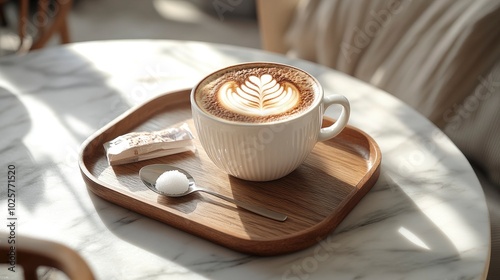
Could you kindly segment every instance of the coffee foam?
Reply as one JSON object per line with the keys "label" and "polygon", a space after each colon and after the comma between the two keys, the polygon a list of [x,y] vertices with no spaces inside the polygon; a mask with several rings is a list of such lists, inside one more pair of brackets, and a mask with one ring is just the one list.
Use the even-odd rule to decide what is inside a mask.
{"label": "coffee foam", "polygon": [[280,120],[299,113],[308,108],[314,100],[315,92],[319,90],[317,85],[311,77],[295,69],[276,66],[257,65],[249,68],[236,69],[221,73],[201,83],[196,96],[196,102],[207,113],[226,120],[241,122],[270,122]]}
{"label": "coffee foam", "polygon": [[220,87],[217,93],[218,100],[225,109],[248,116],[265,116],[274,115],[286,112],[298,104],[300,98],[300,94],[297,88],[292,84],[286,82],[281,84],[276,81],[270,74],[265,74],[261,76],[249,76],[242,85],[232,81],[227,81]]}

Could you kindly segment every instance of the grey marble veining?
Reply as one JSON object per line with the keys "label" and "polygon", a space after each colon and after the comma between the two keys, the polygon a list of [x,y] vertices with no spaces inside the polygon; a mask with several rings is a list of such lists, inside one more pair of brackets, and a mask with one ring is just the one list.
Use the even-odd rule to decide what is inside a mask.
{"label": "grey marble veining", "polygon": [[[143,40],[82,43],[38,51],[21,57],[4,57],[0,59],[0,156],[2,163],[1,181],[6,182],[6,165],[15,164],[17,172],[17,201],[18,233],[60,242],[77,250],[89,264],[99,279],[449,279],[484,279],[489,260],[490,230],[484,195],[473,171],[466,159],[444,134],[413,110],[387,94],[341,73],[307,62],[249,49],[192,42],[148,41]],[[328,93],[343,93],[351,102],[352,110],[350,123],[369,133],[378,142],[383,154],[382,171],[379,181],[346,218],[337,229],[324,240],[305,250],[282,256],[261,258],[237,253],[105,201],[88,191],[79,172],[77,161],[81,143],[95,131],[128,109],[164,92],[193,86],[195,82],[209,72],[230,64],[255,60],[287,63],[303,68],[318,78]],[[6,187],[1,188],[0,212],[6,221]],[[0,275],[10,275],[5,270]]]}

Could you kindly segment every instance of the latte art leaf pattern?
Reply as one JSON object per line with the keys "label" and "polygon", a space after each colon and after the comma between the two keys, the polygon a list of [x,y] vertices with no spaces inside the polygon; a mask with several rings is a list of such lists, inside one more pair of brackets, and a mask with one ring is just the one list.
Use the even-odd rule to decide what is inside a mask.
{"label": "latte art leaf pattern", "polygon": [[223,105],[227,109],[244,115],[259,116],[273,115],[283,113],[295,107],[299,101],[299,91],[293,84],[285,82],[279,84],[270,74],[265,74],[259,77],[255,76],[248,77],[244,83],[240,85],[234,81],[230,81],[223,84],[218,93],[219,100]]}

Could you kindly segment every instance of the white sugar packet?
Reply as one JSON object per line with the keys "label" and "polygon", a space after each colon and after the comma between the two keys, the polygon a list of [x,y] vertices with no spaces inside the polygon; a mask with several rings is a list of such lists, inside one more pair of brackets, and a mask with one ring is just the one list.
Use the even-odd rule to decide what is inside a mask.
{"label": "white sugar packet", "polygon": [[146,132],[133,132],[122,135],[108,142],[104,143],[107,158],[110,165],[117,165],[135,162],[175,154],[188,151],[196,151],[193,141],[194,138],[186,122],[178,126],[158,131]]}

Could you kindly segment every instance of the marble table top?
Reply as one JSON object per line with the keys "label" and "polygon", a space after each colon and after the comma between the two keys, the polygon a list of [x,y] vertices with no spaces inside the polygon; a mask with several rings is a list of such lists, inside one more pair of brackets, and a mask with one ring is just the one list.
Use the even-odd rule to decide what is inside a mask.
{"label": "marble table top", "polygon": [[[485,279],[489,263],[490,231],[485,198],[477,178],[465,157],[440,130],[419,114],[389,94],[346,75],[312,63],[252,49],[194,42],[137,40],[133,41],[107,41],[72,44],[33,52],[23,56],[0,57],[0,118],[1,198],[0,210],[3,222],[7,223],[7,169],[15,165],[17,185],[16,207],[17,233],[62,243],[76,250],[89,264],[98,279],[383,279]],[[245,61],[271,61],[290,64],[301,68],[316,76],[325,88],[326,94],[341,93],[351,101],[351,124],[370,134],[379,144],[383,156],[380,178],[376,184],[339,226],[335,231],[319,244],[298,252],[274,257],[258,257],[238,253],[110,203],[88,191],[79,171],[77,160],[82,142],[94,132],[129,108],[167,91],[191,87],[206,74],[221,67]],[[1,243],[5,240],[6,229],[2,228]],[[327,111],[328,115],[335,116],[336,111]]]}

